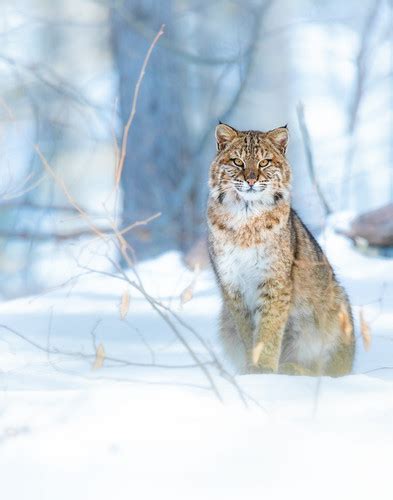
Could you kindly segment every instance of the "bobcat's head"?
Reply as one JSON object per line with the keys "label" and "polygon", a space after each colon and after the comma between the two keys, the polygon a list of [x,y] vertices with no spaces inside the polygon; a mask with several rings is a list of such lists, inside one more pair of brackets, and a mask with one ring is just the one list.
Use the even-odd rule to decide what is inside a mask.
{"label": "bobcat's head", "polygon": [[288,132],[286,127],[281,127],[267,132],[251,131],[239,131],[225,124],[220,123],[216,128],[217,154],[212,164],[210,174],[210,182],[211,194],[222,204],[226,198],[251,202],[259,202],[263,204],[273,206],[283,199],[287,200],[289,196],[291,173],[289,164],[286,159],[285,155],[288,139]]}

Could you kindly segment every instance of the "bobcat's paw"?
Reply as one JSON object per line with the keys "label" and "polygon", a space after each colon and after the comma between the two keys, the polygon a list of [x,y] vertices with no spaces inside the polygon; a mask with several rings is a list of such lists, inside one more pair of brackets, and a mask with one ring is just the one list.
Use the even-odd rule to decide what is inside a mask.
{"label": "bobcat's paw", "polygon": [[248,366],[246,372],[248,374],[268,374],[277,373],[277,369],[276,372],[273,368],[262,366],[256,366],[251,364],[249,365]]}
{"label": "bobcat's paw", "polygon": [[253,373],[278,373],[278,361],[277,356],[267,351],[262,341],[253,348],[250,358],[251,358],[251,364],[250,368]]}
{"label": "bobcat's paw", "polygon": [[311,370],[303,366],[296,363],[292,363],[288,362],[284,363],[279,366],[279,373],[282,374],[290,375],[307,376],[311,376],[315,375]]}

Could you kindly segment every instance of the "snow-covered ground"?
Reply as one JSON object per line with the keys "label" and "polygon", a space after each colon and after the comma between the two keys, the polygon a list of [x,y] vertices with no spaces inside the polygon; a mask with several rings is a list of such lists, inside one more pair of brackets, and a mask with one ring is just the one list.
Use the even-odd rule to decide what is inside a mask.
{"label": "snow-covered ground", "polygon": [[[148,291],[178,314],[180,319],[195,329],[199,339],[173,316],[169,316],[187,345],[182,344],[165,321],[140,294],[122,280],[107,276],[86,274],[58,289],[41,295],[0,304],[0,496],[4,500],[177,499],[361,499],[365,498],[392,499],[393,425],[393,260],[366,257],[354,251],[346,240],[328,228],[320,239],[351,299],[357,319],[361,308],[372,335],[371,349],[367,352],[358,338],[355,374],[339,379],[259,375],[237,376],[236,380],[248,405],[247,409],[234,383],[221,377],[210,363],[205,365],[224,401],[220,402],[208,386],[206,376],[187,351],[190,345],[202,363],[211,361],[210,349],[220,352],[215,338],[219,299],[212,274],[207,270],[196,276],[186,270],[177,254],[170,253],[139,266],[140,275]],[[180,295],[195,280],[194,286],[191,300],[181,304]]]}

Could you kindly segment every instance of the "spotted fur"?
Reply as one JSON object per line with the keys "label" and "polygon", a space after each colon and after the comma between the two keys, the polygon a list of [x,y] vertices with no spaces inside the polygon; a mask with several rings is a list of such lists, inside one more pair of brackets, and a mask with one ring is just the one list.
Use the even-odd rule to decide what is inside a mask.
{"label": "spotted fur", "polygon": [[288,134],[286,126],[268,132],[238,131],[223,123],[216,128],[217,154],[210,168],[210,193],[208,205],[209,251],[213,267],[220,287],[223,300],[220,329],[220,335],[227,354],[239,372],[276,372],[313,375],[322,374],[337,376],[351,372],[354,354],[354,338],[351,308],[343,288],[339,284],[327,259],[320,247],[290,204],[291,169],[286,157]]}

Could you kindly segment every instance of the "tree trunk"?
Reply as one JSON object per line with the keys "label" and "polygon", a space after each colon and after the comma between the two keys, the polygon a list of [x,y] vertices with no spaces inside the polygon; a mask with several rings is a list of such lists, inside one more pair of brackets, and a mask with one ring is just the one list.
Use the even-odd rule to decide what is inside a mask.
{"label": "tree trunk", "polygon": [[[188,160],[188,142],[180,91],[184,85],[184,77],[179,60],[170,49],[163,47],[161,41],[154,49],[143,80],[137,106],[137,111],[129,134],[126,159],[122,179],[123,197],[123,219],[125,224],[145,218],[159,212],[163,213],[159,218],[138,232],[128,233],[128,240],[139,258],[149,257],[170,249],[178,249],[187,245],[187,233],[190,229],[184,214],[185,207],[181,189],[189,169]],[[165,39],[167,43],[175,43],[171,22],[173,14],[172,0],[123,0],[121,7],[112,9],[112,39],[115,64],[119,78],[119,110],[122,123],[126,123],[130,112],[133,94],[148,47],[161,25],[165,24]]]}

